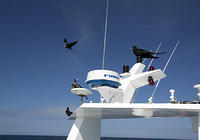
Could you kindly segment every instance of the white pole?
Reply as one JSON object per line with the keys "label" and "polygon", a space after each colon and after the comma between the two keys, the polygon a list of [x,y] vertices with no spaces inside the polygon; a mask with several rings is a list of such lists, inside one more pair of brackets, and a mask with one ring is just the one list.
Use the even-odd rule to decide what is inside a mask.
{"label": "white pole", "polygon": [[[103,52],[103,56],[102,69],[104,69],[105,55],[106,46],[107,32],[107,28],[108,16],[108,12],[109,8],[108,10],[109,6],[109,0],[107,0],[107,4],[106,13],[105,25],[104,38],[104,45]],[[101,96],[100,98],[100,102],[103,103],[104,102],[104,98]]]}
{"label": "white pole", "polygon": [[175,51],[179,44],[180,40],[179,40],[176,45],[171,55],[170,56],[170,57],[166,65],[165,64],[165,68],[163,70],[164,73],[166,69]]}
{"label": "white pole", "polygon": [[[152,58],[147,68],[147,70],[148,70],[152,63],[154,59]],[[160,42],[159,46],[157,48],[156,52],[154,53],[157,53],[160,48],[160,47],[162,44],[162,42]],[[153,55],[155,56],[156,54]]]}
{"label": "white pole", "polygon": [[109,6],[109,0],[107,0],[107,4],[106,13],[105,28],[104,37],[104,43],[103,54],[103,58],[102,69],[104,69],[105,53],[106,45],[107,31],[107,26],[108,16],[108,12],[109,8],[108,10]]}
{"label": "white pole", "polygon": [[[180,40],[176,43],[176,45],[171,54],[163,70],[164,73],[166,69],[175,51],[179,44]],[[153,99],[155,92],[160,82],[160,80],[159,80],[156,85],[153,92],[151,97],[149,98]]]}

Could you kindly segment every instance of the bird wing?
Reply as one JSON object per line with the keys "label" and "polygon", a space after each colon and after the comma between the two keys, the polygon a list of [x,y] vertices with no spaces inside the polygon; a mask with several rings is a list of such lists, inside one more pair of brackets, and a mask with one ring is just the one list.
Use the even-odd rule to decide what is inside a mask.
{"label": "bird wing", "polygon": [[155,59],[160,58],[152,55],[152,54],[148,54],[143,56],[145,58],[151,58]]}
{"label": "bird wing", "polygon": [[153,56],[150,58],[157,59],[160,57]]}
{"label": "bird wing", "polygon": [[70,47],[71,45],[71,47],[75,45],[78,41],[75,41],[69,44]]}
{"label": "bird wing", "polygon": [[152,52],[142,49],[137,49],[137,51],[138,51],[145,54],[152,54]]}

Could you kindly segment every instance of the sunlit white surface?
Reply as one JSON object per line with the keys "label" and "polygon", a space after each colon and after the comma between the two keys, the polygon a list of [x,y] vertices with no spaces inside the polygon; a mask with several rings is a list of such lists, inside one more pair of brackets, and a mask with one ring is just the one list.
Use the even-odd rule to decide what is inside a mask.
{"label": "sunlit white surface", "polygon": [[200,112],[200,105],[198,104],[179,104],[159,103],[154,104],[140,103],[129,104],[123,103],[84,103],[73,113],[69,119],[74,119],[77,117],[88,117],[93,118],[110,119],[117,118],[115,119],[126,118],[144,118],[163,117],[193,117],[198,116],[198,112]]}

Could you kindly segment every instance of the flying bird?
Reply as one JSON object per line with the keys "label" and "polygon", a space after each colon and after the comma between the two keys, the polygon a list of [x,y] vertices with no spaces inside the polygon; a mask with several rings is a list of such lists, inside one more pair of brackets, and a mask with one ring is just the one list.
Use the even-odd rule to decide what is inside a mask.
{"label": "flying bird", "polygon": [[73,41],[75,42],[68,43],[66,38],[64,38],[64,42],[65,48],[67,48],[71,50],[72,50],[72,47],[79,41]]}
{"label": "flying bird", "polygon": [[167,52],[160,52],[158,53],[149,51],[142,49],[138,49],[135,45],[130,49],[134,51],[132,52],[136,55],[137,59],[138,62],[142,63],[142,59],[145,58],[151,58],[155,59],[160,58],[153,55],[158,54],[164,54]]}

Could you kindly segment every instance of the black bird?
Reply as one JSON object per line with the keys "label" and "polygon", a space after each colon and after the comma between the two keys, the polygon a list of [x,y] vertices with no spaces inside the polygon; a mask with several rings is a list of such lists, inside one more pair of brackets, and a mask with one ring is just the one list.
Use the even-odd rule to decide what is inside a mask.
{"label": "black bird", "polygon": [[73,41],[75,42],[68,43],[66,38],[64,38],[64,42],[65,48],[67,48],[71,50],[72,50],[72,47],[79,41]]}
{"label": "black bird", "polygon": [[72,88],[82,88],[78,83],[77,85],[77,80],[79,79],[74,79],[74,83],[72,83]]}
{"label": "black bird", "polygon": [[68,106],[65,112],[67,115],[67,116],[71,116],[72,113],[74,113],[70,111],[69,108]]}
{"label": "black bird", "polygon": [[142,59],[145,58],[151,58],[156,59],[160,57],[157,57],[153,56],[156,54],[164,54],[167,52],[161,52],[157,53],[149,51],[143,49],[139,49],[134,45],[131,49],[131,51],[132,49],[137,58],[137,62],[140,63],[142,63]]}
{"label": "black bird", "polygon": [[[74,79],[74,83],[72,83],[72,88],[82,88],[78,83],[77,85],[77,80],[79,79]],[[83,102],[83,97],[85,97],[88,101],[88,97],[85,95],[79,94],[81,95],[77,95],[81,97],[81,105]]]}

